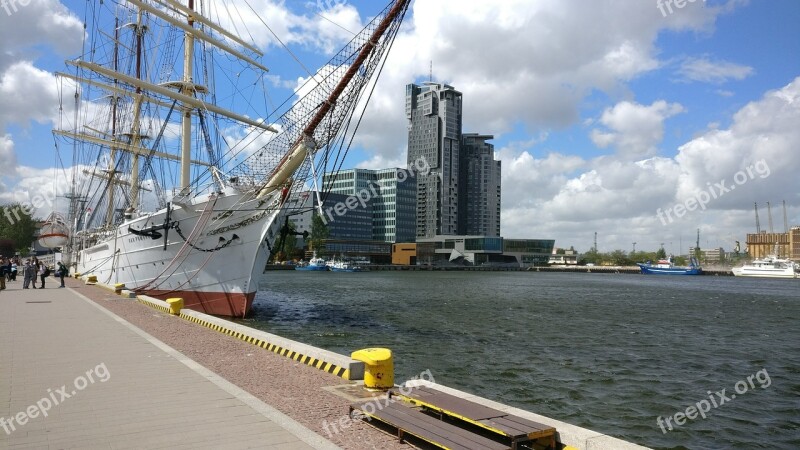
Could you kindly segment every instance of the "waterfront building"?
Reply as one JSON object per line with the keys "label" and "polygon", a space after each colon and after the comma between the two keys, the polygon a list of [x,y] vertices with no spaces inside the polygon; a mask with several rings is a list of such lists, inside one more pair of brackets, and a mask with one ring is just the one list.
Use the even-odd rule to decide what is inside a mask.
{"label": "waterfront building", "polygon": [[[345,214],[337,215],[335,210],[338,204],[347,205],[349,196],[341,194],[330,193],[323,197],[322,202],[323,220],[327,225],[330,239],[341,240],[372,240],[372,203],[368,202],[363,207],[358,203],[355,208],[347,210]],[[317,195],[312,191],[304,191],[289,199],[289,221],[293,223],[298,233],[306,232],[311,233],[312,216],[318,213]],[[302,238],[298,236],[298,246],[303,245]]]}
{"label": "waterfront building", "polygon": [[406,88],[406,117],[408,121],[408,146],[407,167],[419,167],[421,160],[429,170],[417,177],[416,238],[428,238],[438,235],[467,235],[500,236],[501,174],[501,162],[494,159],[494,146],[488,142],[494,136],[475,133],[462,133],[462,94],[451,86],[442,83],[426,82],[419,85],[410,83]]}
{"label": "waterfront building", "polygon": [[462,112],[462,94],[451,86],[442,83],[426,82],[421,85],[413,84],[406,85],[406,115],[408,122],[408,167],[415,167],[416,162],[423,160],[430,169],[427,174],[419,174],[417,178],[416,238],[431,238],[437,235],[454,235],[458,234],[459,202],[459,158],[461,154]]}
{"label": "waterfront building", "polygon": [[789,233],[790,245],[789,258],[796,262],[800,263],[800,227],[792,227]]}
{"label": "waterfront building", "polygon": [[486,141],[493,139],[493,135],[483,135],[475,133],[464,133],[462,137],[462,156],[460,160],[459,202],[459,234],[468,235],[500,236],[501,188],[501,161],[494,160],[494,146]]}
{"label": "waterfront building", "polygon": [[554,249],[552,254],[549,259],[549,264],[554,265],[577,265],[578,261],[578,252],[571,248],[569,249]]}
{"label": "waterfront building", "polygon": [[[704,263],[719,263],[723,261],[725,257],[726,253],[723,248],[710,248],[706,249],[700,248],[699,262]],[[689,257],[696,257],[696,251],[695,247],[689,247]]]}
{"label": "waterfront building", "polygon": [[392,243],[399,242],[413,242],[415,237],[416,215],[416,177],[413,171],[397,168],[379,169],[381,170],[359,169],[342,170],[337,173],[327,173],[323,175],[323,191],[356,197],[360,203],[368,203],[372,205],[372,240]]}
{"label": "waterfront building", "polygon": [[439,235],[431,238],[417,238],[417,245],[416,263],[427,265],[461,265],[484,266],[509,266],[520,267],[543,266],[547,265],[553,250],[555,241],[544,239],[507,239],[497,236],[473,236]]}
{"label": "waterfront building", "polygon": [[750,257],[754,259],[761,259],[771,255],[776,255],[781,258],[786,258],[790,257],[790,233],[769,233],[762,231],[761,233],[747,234],[747,252]]}

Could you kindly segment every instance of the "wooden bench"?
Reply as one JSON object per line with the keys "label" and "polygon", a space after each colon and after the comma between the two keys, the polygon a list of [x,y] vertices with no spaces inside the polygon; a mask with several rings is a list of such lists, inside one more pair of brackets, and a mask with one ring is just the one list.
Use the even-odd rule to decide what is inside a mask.
{"label": "wooden bench", "polygon": [[350,405],[350,413],[352,417],[356,409],[362,415],[389,425],[397,430],[399,438],[402,442],[406,434],[413,436],[430,444],[444,449],[463,450],[485,449],[494,450],[509,450],[509,446],[487,438],[451,424],[424,413],[417,407],[410,406],[401,401],[378,402],[372,401],[364,403],[360,402]]}
{"label": "wooden bench", "polygon": [[555,428],[466,400],[426,386],[422,386],[402,391],[395,389],[389,391],[389,398],[400,398],[410,403],[436,413],[441,417],[445,416],[465,422],[497,434],[509,439],[512,449],[517,449],[519,444],[537,442],[547,445],[552,449],[556,449]]}

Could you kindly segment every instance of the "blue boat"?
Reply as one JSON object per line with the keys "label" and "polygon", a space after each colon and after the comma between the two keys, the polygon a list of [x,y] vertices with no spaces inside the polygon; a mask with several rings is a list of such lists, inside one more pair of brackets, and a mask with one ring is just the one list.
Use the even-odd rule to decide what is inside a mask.
{"label": "blue boat", "polygon": [[702,269],[694,257],[691,258],[690,266],[675,266],[671,257],[666,260],[659,260],[656,264],[644,263],[636,264],[640,267],[642,274],[675,275],[702,275]]}

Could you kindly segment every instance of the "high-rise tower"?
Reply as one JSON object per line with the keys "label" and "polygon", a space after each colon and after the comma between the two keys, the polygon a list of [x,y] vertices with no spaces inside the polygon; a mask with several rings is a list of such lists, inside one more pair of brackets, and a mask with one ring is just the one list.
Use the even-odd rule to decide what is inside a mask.
{"label": "high-rise tower", "polygon": [[462,110],[462,94],[451,86],[442,83],[426,82],[421,85],[409,84],[406,88],[406,114],[408,121],[408,168],[420,167],[419,161],[422,160],[430,169],[426,175],[417,174],[417,208],[416,237],[432,237],[436,235],[454,235],[458,233],[459,201],[459,160],[461,152]]}

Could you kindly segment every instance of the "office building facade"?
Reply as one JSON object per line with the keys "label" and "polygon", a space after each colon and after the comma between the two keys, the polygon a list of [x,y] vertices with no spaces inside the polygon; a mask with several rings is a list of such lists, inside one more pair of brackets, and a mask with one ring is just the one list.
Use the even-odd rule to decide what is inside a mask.
{"label": "office building facade", "polygon": [[399,168],[379,169],[381,170],[357,169],[344,170],[337,173],[326,173],[323,177],[323,192],[330,190],[331,194],[336,194],[355,197],[360,203],[370,203],[372,212],[372,240],[388,242],[413,242],[415,237],[416,215],[416,180],[414,172]]}
{"label": "office building facade", "polygon": [[493,139],[492,135],[482,135],[474,133],[464,133],[462,137],[462,151],[459,187],[459,235],[500,236],[501,188],[501,161],[494,160],[494,146],[486,141]]}

